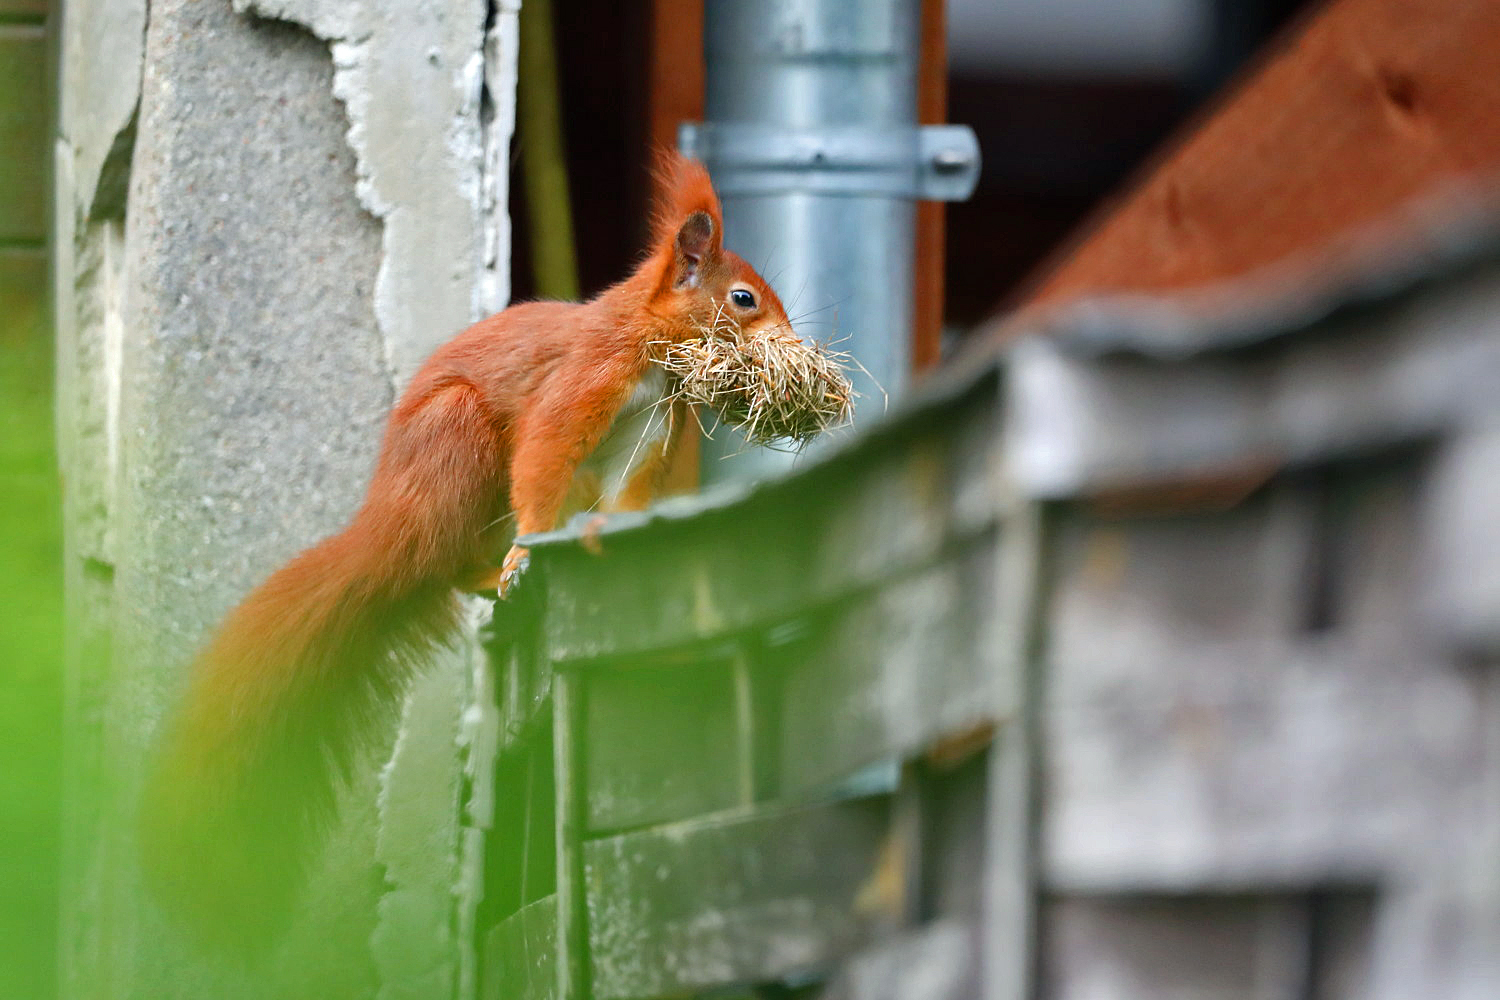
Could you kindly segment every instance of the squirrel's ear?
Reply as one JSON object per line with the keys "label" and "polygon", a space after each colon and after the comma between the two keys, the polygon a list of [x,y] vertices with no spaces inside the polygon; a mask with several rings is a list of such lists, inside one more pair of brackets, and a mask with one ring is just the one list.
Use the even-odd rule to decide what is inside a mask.
{"label": "squirrel's ear", "polygon": [[695,287],[699,283],[703,261],[713,253],[717,243],[716,225],[708,212],[698,211],[688,216],[676,234],[675,243],[676,271],[673,284],[678,288]]}

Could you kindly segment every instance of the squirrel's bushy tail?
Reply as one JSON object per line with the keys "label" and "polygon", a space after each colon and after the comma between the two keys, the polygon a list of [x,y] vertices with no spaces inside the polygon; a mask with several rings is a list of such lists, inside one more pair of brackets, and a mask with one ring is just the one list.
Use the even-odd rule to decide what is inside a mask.
{"label": "squirrel's bushy tail", "polygon": [[145,886],[181,927],[200,940],[242,949],[272,940],[290,918],[290,908],[333,809],[336,792],[360,754],[388,736],[413,669],[456,632],[460,612],[454,577],[482,555],[476,550],[500,494],[496,470],[500,448],[472,390],[461,386],[410,395],[393,415],[370,494],[349,528],[302,553],[271,576],[231,613],[193,665],[183,704],[165,725],[148,768],[139,817]]}
{"label": "squirrel's bushy tail", "polygon": [[195,664],[186,700],[157,745],[142,801],[142,854],[147,887],[192,935],[244,946],[269,937],[284,923],[319,833],[330,822],[337,783],[347,779],[356,757],[390,727],[413,666],[457,627],[457,604],[451,588],[421,587],[402,592],[366,572],[358,526],[303,553],[268,579],[233,612]]}

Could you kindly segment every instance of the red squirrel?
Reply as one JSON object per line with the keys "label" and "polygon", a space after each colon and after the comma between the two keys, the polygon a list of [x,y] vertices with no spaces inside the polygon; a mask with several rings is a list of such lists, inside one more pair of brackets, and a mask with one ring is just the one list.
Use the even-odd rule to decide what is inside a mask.
{"label": "red squirrel", "polygon": [[666,345],[727,324],[744,335],[790,326],[782,303],[763,278],[722,244],[722,211],[706,170],[695,161],[669,155],[660,173],[663,193],[648,253],[630,276],[583,303],[540,301],[517,304],[473,325],[436,351],[415,376],[389,416],[376,468],[363,502],[345,529],[295,556],[234,608],[192,666],[184,702],[165,726],[144,787],[141,834],[145,883],[168,910],[197,935],[239,944],[257,935],[272,935],[286,921],[304,870],[333,811],[335,793],[357,754],[387,732],[412,674],[427,653],[452,639],[459,620],[458,590],[496,590],[503,597],[527,559],[526,549],[513,543],[497,568],[493,558],[508,539],[553,529],[567,506],[638,510],[650,501],[688,419],[666,412],[667,379],[654,361]]}

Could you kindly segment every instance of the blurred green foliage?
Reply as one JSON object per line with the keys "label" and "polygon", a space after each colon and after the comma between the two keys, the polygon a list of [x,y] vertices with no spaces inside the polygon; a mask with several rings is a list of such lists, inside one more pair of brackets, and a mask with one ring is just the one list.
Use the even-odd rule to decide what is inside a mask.
{"label": "blurred green foliage", "polygon": [[6,0],[0,0],[0,245],[36,241],[45,228],[47,215],[46,139],[50,114],[45,81],[47,77],[47,42],[45,28],[39,19],[30,23],[7,21]]}
{"label": "blurred green foliage", "polygon": [[62,735],[62,600],[60,488],[53,437],[52,336],[45,320],[46,262],[41,249],[0,249],[0,997],[26,1000],[54,995],[60,770]]}
{"label": "blurred green foliage", "polygon": [[53,338],[47,318],[50,294],[45,243],[50,122],[48,0],[0,0],[0,998],[22,1000],[56,996],[63,692],[63,618],[61,492],[53,434]]}

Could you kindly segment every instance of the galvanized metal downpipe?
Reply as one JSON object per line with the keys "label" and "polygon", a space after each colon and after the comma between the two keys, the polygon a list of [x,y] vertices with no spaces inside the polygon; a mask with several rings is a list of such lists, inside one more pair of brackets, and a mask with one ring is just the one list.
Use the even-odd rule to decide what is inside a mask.
{"label": "galvanized metal downpipe", "polygon": [[[706,162],[722,197],[730,246],[771,280],[803,338],[838,341],[866,367],[874,381],[856,375],[859,423],[878,418],[886,397],[899,398],[911,373],[915,199],[966,199],[977,181],[980,153],[972,131],[963,126],[916,126],[920,30],[920,0],[705,0],[706,122],[681,126],[679,146]],[[791,455],[747,446],[740,435],[721,427],[704,447],[703,481],[758,477],[791,464]]]}

